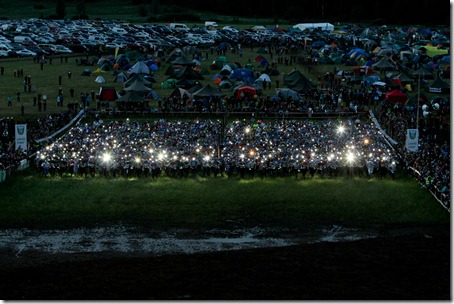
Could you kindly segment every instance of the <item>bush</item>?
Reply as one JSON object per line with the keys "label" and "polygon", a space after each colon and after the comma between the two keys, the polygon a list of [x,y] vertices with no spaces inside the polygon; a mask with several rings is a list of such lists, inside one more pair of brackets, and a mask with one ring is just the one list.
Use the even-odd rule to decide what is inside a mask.
{"label": "bush", "polygon": [[40,4],[36,4],[32,7],[35,9],[40,10],[45,9],[44,5]]}

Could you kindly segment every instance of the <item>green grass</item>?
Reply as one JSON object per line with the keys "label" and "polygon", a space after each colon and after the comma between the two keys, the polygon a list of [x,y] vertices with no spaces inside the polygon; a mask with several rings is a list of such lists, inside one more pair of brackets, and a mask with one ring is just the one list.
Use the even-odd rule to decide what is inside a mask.
{"label": "green grass", "polygon": [[290,177],[258,179],[197,178],[173,179],[163,176],[155,180],[131,178],[106,179],[99,176],[86,178],[62,177],[44,178],[29,171],[19,173],[0,185],[1,201],[0,227],[21,227],[60,228],[117,224],[158,227],[181,227],[194,228],[221,227],[229,220],[240,221],[248,225],[264,225],[296,227],[308,225],[329,224],[351,225],[355,226],[380,224],[389,225],[449,224],[449,213],[439,205],[429,193],[417,185],[416,181],[403,176],[397,180],[379,179],[346,178],[330,179],[296,180]]}

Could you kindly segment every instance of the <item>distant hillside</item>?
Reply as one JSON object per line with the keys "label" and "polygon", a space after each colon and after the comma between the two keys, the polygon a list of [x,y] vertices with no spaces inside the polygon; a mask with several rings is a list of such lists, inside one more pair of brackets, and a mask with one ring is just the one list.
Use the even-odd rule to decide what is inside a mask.
{"label": "distant hillside", "polygon": [[412,0],[391,1],[387,0],[378,1],[336,0],[264,0],[218,0],[214,1],[160,0],[50,0],[46,1],[26,0],[16,1],[0,0],[0,18],[4,19],[27,18],[110,19],[121,19],[133,22],[168,22],[177,21],[194,22],[212,19],[218,21],[230,23],[258,23],[262,20],[267,20],[269,24],[325,21],[334,22],[367,22],[379,24],[386,24],[443,25],[450,26],[450,2],[442,0],[437,0],[417,2]]}

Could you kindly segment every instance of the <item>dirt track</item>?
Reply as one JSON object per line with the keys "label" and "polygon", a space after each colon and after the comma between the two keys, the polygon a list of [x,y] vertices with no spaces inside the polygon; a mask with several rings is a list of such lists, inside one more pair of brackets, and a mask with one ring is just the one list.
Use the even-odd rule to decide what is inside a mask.
{"label": "dirt track", "polygon": [[348,242],[309,244],[276,248],[254,249],[209,253],[156,256],[131,254],[70,254],[52,255],[28,251],[17,258],[13,251],[4,249],[1,253],[2,283],[0,287],[0,298],[11,300],[86,300],[139,300],[143,299],[170,300],[194,299],[203,300],[419,300],[451,300],[450,263],[450,228],[446,226],[433,230],[430,234],[416,233],[411,235],[371,239]]}

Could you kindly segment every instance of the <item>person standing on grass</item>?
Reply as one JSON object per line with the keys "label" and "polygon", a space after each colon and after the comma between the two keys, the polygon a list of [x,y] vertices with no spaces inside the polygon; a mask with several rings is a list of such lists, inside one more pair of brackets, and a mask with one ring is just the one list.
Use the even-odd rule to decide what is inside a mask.
{"label": "person standing on grass", "polygon": [[42,102],[43,106],[43,110],[46,111],[47,107],[47,95],[43,95],[42,99],[43,97],[43,104]]}
{"label": "person standing on grass", "polygon": [[87,93],[86,92],[85,99],[86,103],[86,107],[88,107],[89,109],[90,105],[90,100],[91,102],[90,97],[91,96]]}
{"label": "person standing on grass", "polygon": [[9,108],[11,105],[12,107],[12,96],[10,95],[8,95],[7,100]]}

